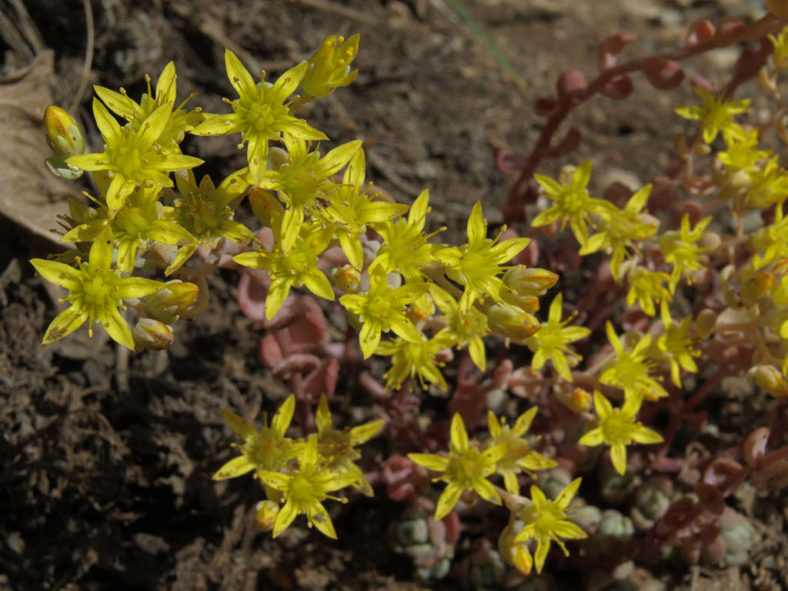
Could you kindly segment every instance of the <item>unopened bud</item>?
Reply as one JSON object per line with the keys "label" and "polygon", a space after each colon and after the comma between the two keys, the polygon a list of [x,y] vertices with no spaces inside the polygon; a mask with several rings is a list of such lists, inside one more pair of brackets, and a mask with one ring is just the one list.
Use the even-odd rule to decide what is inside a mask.
{"label": "unopened bud", "polygon": [[515,342],[521,342],[534,334],[541,328],[538,319],[533,315],[519,308],[506,304],[495,304],[490,307],[487,312],[489,329]]}
{"label": "unopened bud", "polygon": [[53,152],[52,156],[45,161],[47,168],[55,175],[70,180],[78,178],[83,174],[82,170],[66,162],[67,158],[74,155],[82,154],[86,146],[82,134],[73,118],[64,109],[50,104],[44,114],[44,122],[46,134],[46,140]]}
{"label": "unopened bud", "polygon": [[756,304],[760,299],[771,291],[774,287],[775,283],[773,275],[769,272],[765,271],[757,271],[744,281],[741,290],[741,297],[743,302],[748,305]]}
{"label": "unopened bud", "polygon": [[592,404],[592,396],[588,391],[582,388],[576,388],[572,389],[564,388],[554,388],[554,394],[559,401],[565,406],[574,412],[580,414],[590,411]]}
{"label": "unopened bud", "polygon": [[498,550],[502,559],[507,563],[516,568],[523,574],[527,576],[531,573],[533,566],[533,558],[528,548],[527,543],[515,543],[514,540],[518,531],[522,529],[523,523],[518,520],[513,526],[508,526],[503,529],[498,540]]}
{"label": "unopened bud", "polygon": [[269,532],[273,530],[274,524],[279,512],[280,508],[278,504],[270,500],[265,500],[257,503],[255,508],[254,519],[255,524],[264,532]]}
{"label": "unopened bud", "polygon": [[261,221],[263,225],[272,228],[280,228],[284,213],[283,207],[276,197],[269,191],[260,189],[255,187],[251,189],[248,198],[255,216]]}
{"label": "unopened bud", "polygon": [[772,286],[768,286],[771,292],[771,296],[773,303],[777,306],[784,306],[788,305],[788,276],[784,276],[776,286],[773,286],[774,282],[772,279]]}
{"label": "unopened bud", "polygon": [[301,86],[305,93],[315,98],[323,98],[332,92],[336,88],[349,85],[355,78],[358,72],[357,70],[351,71],[350,64],[357,54],[360,36],[356,34],[346,40],[342,37],[331,35],[326,38],[321,46],[309,60],[309,68],[301,81]]}
{"label": "unopened bud", "polygon": [[357,293],[360,287],[361,282],[360,273],[351,265],[343,265],[343,266],[336,268],[332,271],[332,275],[335,286],[341,291],[349,293]]}
{"label": "unopened bud", "polygon": [[788,19],[788,0],[766,0],[766,6],[770,13],[777,17],[781,19]]}
{"label": "unopened bud", "polygon": [[44,114],[44,120],[47,142],[55,155],[64,158],[84,153],[85,143],[81,132],[74,119],[64,109],[50,104]]}
{"label": "unopened bud", "polygon": [[538,297],[531,295],[517,295],[513,292],[502,291],[502,299],[508,303],[529,313],[534,313],[540,309],[540,303]]}
{"label": "unopened bud", "polygon": [[527,268],[523,264],[509,269],[505,272],[502,279],[505,285],[515,292],[516,295],[542,296],[546,290],[554,286],[558,280],[558,275],[548,270],[539,268]]}
{"label": "unopened bud", "polygon": [[174,280],[167,283],[165,287],[145,298],[139,307],[140,312],[145,316],[167,323],[173,323],[193,305],[199,293],[199,287],[193,283]]}
{"label": "unopened bud", "polygon": [[407,316],[414,324],[418,324],[433,316],[435,312],[435,305],[430,295],[426,293],[409,305]]}
{"label": "unopened bud", "polygon": [[143,317],[137,323],[132,332],[135,344],[136,351],[149,350],[161,350],[168,349],[174,341],[174,332],[170,325],[155,319]]}
{"label": "unopened bud", "polygon": [[706,339],[713,333],[717,319],[717,313],[708,308],[701,311],[696,318],[696,332],[701,341]]}
{"label": "unopened bud", "polygon": [[748,379],[761,389],[773,396],[779,398],[788,396],[788,384],[778,369],[772,365],[757,365],[749,369],[747,375]]}

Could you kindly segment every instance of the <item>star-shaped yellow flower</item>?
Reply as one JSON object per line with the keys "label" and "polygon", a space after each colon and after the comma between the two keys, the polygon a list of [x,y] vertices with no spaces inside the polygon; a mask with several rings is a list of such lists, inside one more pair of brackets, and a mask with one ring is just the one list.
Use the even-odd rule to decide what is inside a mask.
{"label": "star-shaped yellow flower", "polygon": [[634,442],[646,444],[654,444],[663,441],[662,437],[654,431],[645,427],[634,419],[643,401],[642,395],[632,394],[627,396],[623,405],[620,409],[613,408],[609,401],[599,392],[595,390],[594,395],[595,408],[599,419],[599,426],[582,436],[578,444],[589,446],[596,446],[604,443],[610,446],[611,460],[618,473],[622,475],[626,473],[626,446]]}
{"label": "star-shaped yellow flower", "polygon": [[447,457],[434,454],[411,453],[407,456],[416,463],[431,470],[445,473],[437,479],[448,483],[438,501],[434,518],[438,521],[450,513],[464,491],[474,491],[487,501],[497,504],[501,503],[500,496],[487,477],[495,472],[497,462],[505,452],[505,447],[496,445],[481,451],[476,441],[470,442],[461,416],[455,412],[451,423],[449,452]]}

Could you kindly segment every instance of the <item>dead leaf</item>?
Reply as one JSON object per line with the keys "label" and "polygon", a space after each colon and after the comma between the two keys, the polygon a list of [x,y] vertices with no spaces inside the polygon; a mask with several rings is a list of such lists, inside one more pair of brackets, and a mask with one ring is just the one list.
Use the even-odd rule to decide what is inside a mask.
{"label": "dead leaf", "polygon": [[78,194],[77,186],[63,181],[55,177],[45,168],[44,160],[52,154],[46,143],[43,121],[44,110],[52,103],[51,88],[55,80],[53,68],[54,56],[52,50],[44,50],[35,59],[32,65],[21,78],[0,85],[0,180],[0,213],[35,234],[56,243],[58,236],[49,230],[56,227],[56,216],[67,212],[67,198]]}

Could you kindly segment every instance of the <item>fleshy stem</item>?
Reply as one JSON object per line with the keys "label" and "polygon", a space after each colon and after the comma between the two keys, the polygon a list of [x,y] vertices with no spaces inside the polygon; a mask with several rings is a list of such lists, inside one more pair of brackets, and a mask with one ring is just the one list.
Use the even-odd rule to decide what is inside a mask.
{"label": "fleshy stem", "polygon": [[[508,200],[504,210],[506,223],[518,222],[523,213],[521,205],[529,201],[529,197],[535,196],[535,190],[531,183],[533,175],[543,159],[550,156],[553,149],[552,140],[561,124],[571,111],[604,89],[607,84],[628,73],[644,70],[649,63],[656,59],[678,62],[712,50],[730,46],[740,42],[762,38],[771,33],[778,33],[786,22],[770,14],[768,14],[752,24],[723,31],[709,39],[690,46],[676,49],[652,56],[626,61],[606,69],[590,82],[585,89],[576,91],[558,101],[548,118],[531,153],[524,159],[517,159],[519,174],[516,181],[510,190]],[[496,155],[496,164],[504,171],[513,169],[512,164],[506,165],[506,159],[516,160],[500,150]],[[732,81],[726,91],[729,92],[739,84]]]}

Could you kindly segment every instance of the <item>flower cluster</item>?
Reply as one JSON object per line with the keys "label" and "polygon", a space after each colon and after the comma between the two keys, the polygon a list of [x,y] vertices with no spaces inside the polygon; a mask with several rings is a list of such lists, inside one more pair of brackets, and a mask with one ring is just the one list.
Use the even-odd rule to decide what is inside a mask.
{"label": "flower cluster", "polygon": [[296,403],[294,395],[290,395],[280,407],[269,425],[265,416],[260,431],[242,417],[226,410],[222,413],[231,428],[244,441],[239,447],[241,454],[224,464],[213,476],[214,480],[224,480],[252,472],[263,483],[267,498],[258,507],[257,523],[264,529],[273,531],[273,537],[278,537],[300,513],[306,516],[309,524],[330,538],[337,538],[333,524],[322,502],[327,499],[342,500],[329,494],[349,486],[371,496],[372,490],[355,461],[361,456],[356,447],[378,434],[384,421],[375,421],[348,429],[340,430],[334,429],[326,398],[322,396],[317,412],[318,431],[303,438],[293,439],[286,435],[293,417]]}
{"label": "flower cluster", "polygon": [[[498,554],[486,546],[478,555],[496,556],[526,575],[544,570],[550,548],[595,535],[606,544],[584,546],[585,559],[612,554],[611,544],[627,542],[635,526],[648,532],[647,544],[677,547],[687,557],[728,547],[720,528],[723,500],[748,475],[768,489],[788,483],[785,448],[767,454],[763,431],[753,432],[741,448],[747,464],[668,454],[685,422],[699,432],[707,416],[696,410],[725,377],[746,375],[755,387],[783,404],[788,395],[788,219],[784,212],[788,173],[773,145],[788,142],[778,75],[788,67],[788,34],[769,35],[774,52],[761,55],[759,80],[776,104],[768,124],[749,118],[750,100],[731,97],[743,80],[735,77],[727,87],[696,79],[697,104],[674,109],[694,130],[677,138],[674,147],[680,166],[631,191],[620,184],[595,193],[591,159],[563,168],[556,178],[534,172],[541,157],[563,155],[572,142],[546,149],[559,122],[588,91],[625,99],[629,69],[610,74],[626,39],[614,36],[600,46],[600,83],[585,84],[574,71],[561,76],[546,139],[522,167],[529,198],[515,203],[532,225],[520,234],[505,225],[491,232],[480,201],[472,206],[459,245],[444,239],[447,232],[431,223],[430,193],[426,189],[409,204],[394,202],[367,181],[365,146],[360,138],[337,145],[300,115],[302,107],[352,83],[360,37],[328,37],[310,58],[269,81],[248,71],[231,50],[224,53],[228,82],[236,94],[222,114],[176,104],[176,70],[171,63],[138,100],[98,86],[92,109],[103,143],[102,150],[88,154],[76,122],[62,109],[50,106],[45,117],[51,172],[71,180],[91,172],[97,194],[71,201],[61,240],[77,245],[59,257],[31,261],[41,276],[69,292],[43,338],[47,344],[98,322],[115,342],[131,349],[164,349],[173,343],[175,322],[198,315],[208,302],[208,274],[219,266],[242,271],[241,308],[269,332],[260,349],[262,362],[294,391],[259,429],[231,411],[223,411],[240,451],[213,475],[217,481],[252,473],[265,490],[254,520],[276,538],[300,516],[330,539],[338,536],[324,503],[348,488],[372,497],[374,484],[387,484],[390,498],[411,503],[406,520],[416,544],[397,531],[397,547],[414,556],[421,571],[445,575],[465,510],[483,511],[479,498],[510,518],[498,537]],[[369,369],[358,381],[380,402],[385,419],[337,430],[327,405],[343,367]],[[219,182],[194,172],[203,161],[180,152],[186,135],[236,136],[246,164]],[[655,88],[666,89],[682,82],[677,63],[653,56],[635,63]],[[647,462],[654,473],[697,475],[694,489],[674,501],[663,482],[633,477]],[[399,453],[365,473],[359,446],[384,431]],[[741,28],[700,23],[691,28],[690,43],[734,44]],[[633,498],[632,519],[591,506],[577,493],[590,482],[599,483],[598,497],[614,505]],[[420,403],[440,391],[449,393],[450,422],[418,412]],[[327,343],[325,309],[344,312],[347,343]],[[536,266],[541,259],[567,277],[544,314],[540,301],[560,280],[557,273]],[[255,215],[252,227],[235,220],[239,206],[246,201]],[[749,33],[764,39],[777,27],[774,15]],[[250,282],[261,295],[257,312],[251,312]],[[770,411],[770,424],[778,424],[784,414],[778,405]],[[434,493],[427,472],[444,485]],[[387,366],[368,361],[375,355],[387,358]]]}

